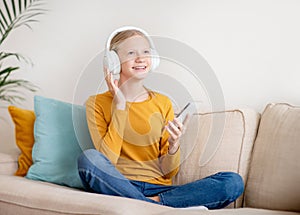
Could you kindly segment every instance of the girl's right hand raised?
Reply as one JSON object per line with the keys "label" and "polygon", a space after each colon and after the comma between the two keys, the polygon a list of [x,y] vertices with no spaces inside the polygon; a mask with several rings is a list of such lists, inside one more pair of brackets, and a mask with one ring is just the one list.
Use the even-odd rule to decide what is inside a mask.
{"label": "girl's right hand raised", "polygon": [[119,82],[116,78],[114,81],[113,76],[113,74],[106,68],[104,68],[104,73],[106,82],[109,90],[113,96],[113,101],[116,106],[117,109],[121,110],[125,110],[126,106],[126,100],[124,95],[118,86]]}

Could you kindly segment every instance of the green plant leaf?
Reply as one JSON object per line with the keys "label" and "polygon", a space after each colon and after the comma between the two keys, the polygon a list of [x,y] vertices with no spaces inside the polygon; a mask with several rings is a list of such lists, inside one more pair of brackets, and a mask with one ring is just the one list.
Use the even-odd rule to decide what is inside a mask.
{"label": "green plant leaf", "polygon": [[6,68],[1,71],[0,72],[0,87],[5,84],[6,80],[11,73],[12,72],[19,69],[19,67],[9,67],[7,68]]}
{"label": "green plant leaf", "polygon": [[10,80],[6,81],[3,85],[0,85],[0,100],[5,101],[12,104],[13,103],[18,103],[21,101],[25,100],[24,97],[25,94],[23,93],[26,91],[36,92],[37,88],[37,87],[28,81],[19,79],[14,79],[16,80]]}
{"label": "green plant leaf", "polygon": [[16,16],[17,13],[16,12],[15,2],[16,1],[12,0],[11,1],[13,12],[15,18]]}
{"label": "green plant leaf", "polygon": [[[19,27],[23,26],[31,28],[31,24],[38,22],[38,17],[46,13],[48,11],[43,8],[45,4],[45,0],[2,0],[4,7],[0,8],[0,47],[6,39],[10,33],[10,32]],[[0,54],[0,101],[4,101],[10,103],[10,104],[17,103],[23,100],[26,96],[25,92],[34,92],[38,89],[35,85],[30,82],[26,80],[18,79],[12,79],[11,74],[19,71],[19,66],[8,66],[2,69],[2,67],[8,58],[14,58],[19,61],[23,61],[27,63],[32,63],[30,60],[17,53],[4,52],[1,49]]]}
{"label": "green plant leaf", "polygon": [[22,55],[17,53],[12,53],[0,52],[0,62],[5,59],[10,57],[14,57],[19,61],[23,60],[24,61],[27,63],[31,62],[29,61],[30,60],[26,58]]}
{"label": "green plant leaf", "polygon": [[37,87],[30,82],[26,80],[19,79],[15,79],[11,80],[11,79],[7,81],[2,85],[0,85],[0,94],[4,92],[13,92],[15,93],[20,91],[15,87],[21,87],[25,89],[33,92],[36,91]]}
{"label": "green plant leaf", "polygon": [[19,7],[19,13],[23,12],[22,11],[22,2],[21,4],[22,0],[20,0],[18,1]]}
{"label": "green plant leaf", "polygon": [[[7,0],[4,0],[5,10],[0,9],[0,21],[1,33],[2,37],[0,40],[0,46],[7,37],[11,30],[15,29],[21,26],[25,26],[30,28],[31,30],[31,25],[28,23],[33,23],[38,21],[32,19],[32,17],[36,17],[42,15],[47,11],[42,8],[44,0],[33,0],[29,2],[30,1],[24,0],[19,0],[18,2],[19,8],[19,12],[18,14],[15,8],[16,8],[15,1],[11,0],[11,7],[15,16],[13,17],[9,7],[6,1]],[[8,19],[4,16],[7,15]]]}
{"label": "green plant leaf", "polygon": [[[2,19],[6,25],[5,27],[8,27],[9,25],[2,11],[3,10],[0,10],[0,14]],[[5,30],[5,29],[4,28],[4,30]]]}
{"label": "green plant leaf", "polygon": [[11,16],[9,8],[6,2],[6,0],[3,0],[4,5],[6,9],[7,15],[8,17],[10,22],[12,22],[12,16]]}

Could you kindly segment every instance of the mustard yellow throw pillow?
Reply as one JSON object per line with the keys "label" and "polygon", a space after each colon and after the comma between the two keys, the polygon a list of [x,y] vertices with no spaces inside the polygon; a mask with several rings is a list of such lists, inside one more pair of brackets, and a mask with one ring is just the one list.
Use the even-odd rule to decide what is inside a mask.
{"label": "mustard yellow throw pillow", "polygon": [[34,112],[30,110],[26,110],[13,106],[9,106],[8,109],[13,121],[15,125],[15,133],[16,143],[19,148],[21,151],[21,153],[18,159],[18,169],[15,174],[15,175],[20,176],[24,176],[26,175],[29,168],[32,164],[32,149],[34,142],[34,128],[35,116]]}

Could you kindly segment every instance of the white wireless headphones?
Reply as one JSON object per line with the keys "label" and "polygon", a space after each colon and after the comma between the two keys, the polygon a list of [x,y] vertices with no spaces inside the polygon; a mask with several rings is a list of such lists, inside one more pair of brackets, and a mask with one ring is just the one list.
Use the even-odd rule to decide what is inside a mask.
{"label": "white wireless headphones", "polygon": [[151,63],[151,71],[155,70],[158,66],[160,61],[159,56],[156,50],[155,49],[154,44],[149,35],[143,30],[139,28],[131,26],[124,26],[120,28],[119,28],[112,32],[108,39],[106,44],[103,62],[104,64],[108,69],[110,71],[114,74],[119,74],[121,70],[120,64],[120,60],[117,53],[113,50],[108,50],[110,49],[111,41],[114,37],[116,35],[121,32],[129,30],[135,30],[141,32],[148,40],[150,45]]}

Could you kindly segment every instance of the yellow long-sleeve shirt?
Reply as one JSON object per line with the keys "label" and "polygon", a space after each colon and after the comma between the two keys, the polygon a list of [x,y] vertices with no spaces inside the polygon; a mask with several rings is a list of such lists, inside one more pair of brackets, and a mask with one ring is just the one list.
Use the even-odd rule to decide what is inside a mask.
{"label": "yellow long-sleeve shirt", "polygon": [[151,183],[169,185],[172,183],[171,179],[178,171],[180,160],[180,154],[179,150],[173,155],[168,154],[168,149],[169,145],[168,138],[168,134],[165,130],[164,127],[169,120],[173,120],[174,114],[171,102],[166,96],[155,92],[151,92],[148,99],[142,102],[127,102],[126,106],[126,110],[116,110],[113,105],[113,97],[109,91],[102,94],[91,96],[86,103],[87,119],[89,129],[95,148],[105,155],[125,177],[131,180],[136,180]]}

